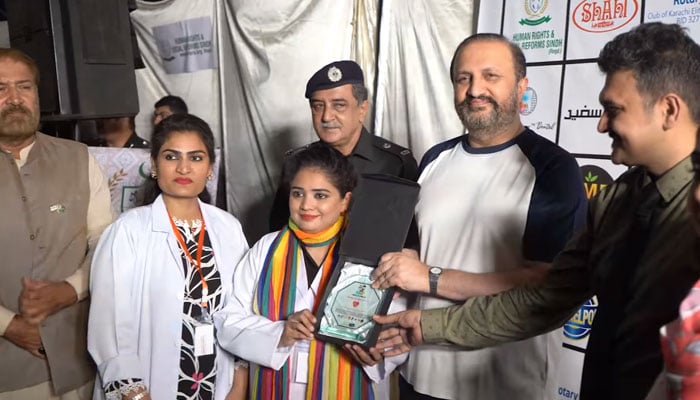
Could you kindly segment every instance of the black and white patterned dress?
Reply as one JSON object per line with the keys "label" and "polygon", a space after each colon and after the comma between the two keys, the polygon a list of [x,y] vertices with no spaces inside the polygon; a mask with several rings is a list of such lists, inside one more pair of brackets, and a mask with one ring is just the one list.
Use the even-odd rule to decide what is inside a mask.
{"label": "black and white patterned dress", "polygon": [[[197,320],[201,317],[202,283],[199,272],[179,246],[180,254],[185,278],[182,320],[182,326],[179,375],[178,379],[177,400],[208,400],[214,398],[214,393],[216,373],[216,346],[213,354],[195,357],[194,346],[194,336],[195,328],[198,324]],[[206,300],[210,315],[223,307],[222,300],[223,289],[221,285],[221,279],[214,258],[208,233],[205,228],[201,264],[202,272],[208,285],[208,295]],[[197,251],[198,241],[202,226],[201,220],[192,221],[192,223],[173,218],[176,226],[184,240],[192,260],[197,260]],[[106,399],[121,398],[121,394],[127,393],[134,390],[147,389],[140,379],[126,379],[108,383],[105,387]]]}
{"label": "black and white patterned dress", "polygon": [[[216,374],[216,346],[213,354],[209,355],[196,357],[194,351],[194,331],[202,312],[200,304],[203,300],[208,304],[208,311],[210,315],[222,307],[222,288],[220,275],[216,266],[210,240],[205,228],[205,233],[201,262],[201,269],[208,286],[208,299],[202,299],[202,283],[200,275],[195,265],[191,265],[190,258],[181,252],[185,281],[183,307],[183,318],[177,400],[203,399],[213,399]],[[201,221],[193,221],[191,228],[187,222],[174,219],[177,228],[183,236],[192,260],[196,261],[198,241],[202,226]]]}

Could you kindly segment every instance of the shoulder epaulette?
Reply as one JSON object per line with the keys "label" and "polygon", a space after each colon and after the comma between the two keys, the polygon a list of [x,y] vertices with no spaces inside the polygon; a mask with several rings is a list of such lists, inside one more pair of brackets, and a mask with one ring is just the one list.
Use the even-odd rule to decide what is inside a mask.
{"label": "shoulder epaulette", "polygon": [[388,140],[378,136],[373,136],[373,145],[378,148],[396,155],[403,158],[406,157],[411,156],[411,151],[406,148],[396,144]]}
{"label": "shoulder epaulette", "polygon": [[307,144],[293,149],[289,149],[285,152],[284,156],[287,157],[295,153],[308,147],[309,145]]}

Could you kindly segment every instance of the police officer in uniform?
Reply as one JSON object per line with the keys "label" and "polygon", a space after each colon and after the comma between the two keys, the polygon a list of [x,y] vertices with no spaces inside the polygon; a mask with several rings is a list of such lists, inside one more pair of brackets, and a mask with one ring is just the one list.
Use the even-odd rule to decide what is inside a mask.
{"label": "police officer in uniform", "polygon": [[[305,97],[309,100],[314,128],[320,140],[332,146],[348,158],[359,174],[387,174],[415,181],[417,177],[417,163],[410,150],[384,139],[369,133],[362,124],[368,110],[368,91],[364,83],[364,77],[361,67],[353,61],[337,61],[324,66],[313,75],[307,83]],[[288,196],[289,188],[278,187],[270,217],[270,231],[276,231],[286,224],[289,217]]]}

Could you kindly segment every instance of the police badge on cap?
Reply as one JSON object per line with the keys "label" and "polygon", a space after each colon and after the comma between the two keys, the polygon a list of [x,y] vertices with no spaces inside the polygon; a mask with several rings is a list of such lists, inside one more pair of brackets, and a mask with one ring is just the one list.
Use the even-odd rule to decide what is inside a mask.
{"label": "police badge on cap", "polygon": [[361,68],[356,62],[348,60],[332,62],[318,70],[309,80],[306,86],[305,97],[309,99],[315,91],[334,88],[340,86],[348,84],[364,84],[364,76]]}

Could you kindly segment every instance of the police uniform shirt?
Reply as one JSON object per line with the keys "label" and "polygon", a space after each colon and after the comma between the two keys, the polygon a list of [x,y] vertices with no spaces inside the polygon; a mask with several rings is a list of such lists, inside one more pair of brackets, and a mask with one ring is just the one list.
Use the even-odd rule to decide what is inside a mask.
{"label": "police uniform shirt", "polygon": [[348,158],[358,174],[386,174],[408,179],[415,182],[417,178],[417,164],[410,150],[400,146],[380,137],[370,134],[367,130],[363,128],[361,135],[353,151]]}
{"label": "police uniform shirt", "polygon": [[151,147],[151,146],[150,142],[140,137],[134,132],[129,138],[123,147],[126,148],[138,148],[147,149]]}

